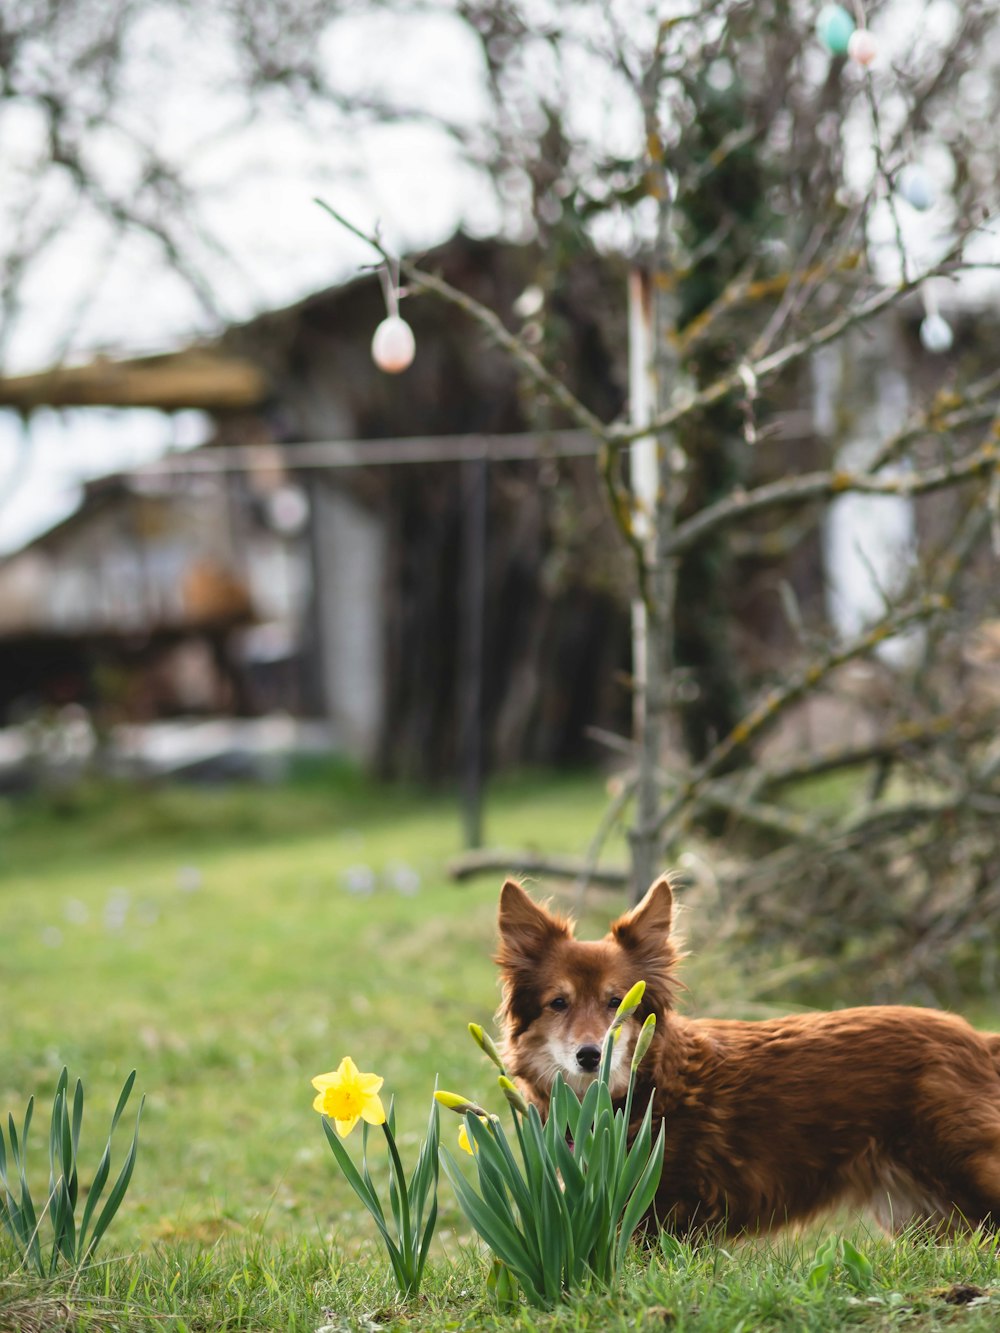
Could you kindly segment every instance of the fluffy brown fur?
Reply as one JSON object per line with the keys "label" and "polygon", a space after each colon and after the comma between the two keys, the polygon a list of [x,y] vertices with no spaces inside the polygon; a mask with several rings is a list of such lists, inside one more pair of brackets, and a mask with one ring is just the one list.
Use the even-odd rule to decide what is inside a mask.
{"label": "fluffy brown fur", "polygon": [[967,1227],[1000,1228],[1000,1036],[979,1033],[958,1016],[917,1008],[882,1006],[750,1022],[688,1019],[673,1010],[677,953],[671,938],[673,898],[665,877],[598,942],[577,941],[571,923],[536,904],[517,883],[507,881],[500,896],[498,958],[504,988],[500,1012],[506,1066],[544,1115],[556,1071],[579,1090],[593,1079],[593,1047],[599,1047],[621,996],[639,978],[647,982],[643,1005],[626,1025],[612,1078],[612,1095],[624,1095],[634,1037],[648,1012],[657,1014],[656,1037],[641,1067],[634,1100],[638,1118],[652,1095],[655,1118],[666,1123],[666,1157],[653,1211],[660,1225],[682,1232],[715,1227],[734,1235],[799,1222],[835,1204],[865,1205],[891,1230],[917,1222],[944,1231]]}

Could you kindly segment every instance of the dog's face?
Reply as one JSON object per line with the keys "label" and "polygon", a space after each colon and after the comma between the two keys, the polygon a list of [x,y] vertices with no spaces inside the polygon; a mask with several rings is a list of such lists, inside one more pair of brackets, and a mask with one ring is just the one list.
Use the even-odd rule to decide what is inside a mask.
{"label": "dog's face", "polygon": [[672,895],[667,879],[656,882],[636,909],[615,921],[604,940],[588,942],[574,939],[573,924],[537,905],[516,882],[506,881],[500,897],[498,963],[501,969],[503,992],[500,1014],[504,1029],[504,1055],[509,1072],[525,1081],[540,1098],[547,1098],[557,1073],[579,1094],[597,1077],[603,1041],[623,996],[638,979],[648,983],[642,1005],[625,1024],[613,1054],[610,1083],[612,1096],[625,1095],[635,1039],[645,1016],[652,1011],[660,1018],[671,1002],[675,953],[670,941]]}

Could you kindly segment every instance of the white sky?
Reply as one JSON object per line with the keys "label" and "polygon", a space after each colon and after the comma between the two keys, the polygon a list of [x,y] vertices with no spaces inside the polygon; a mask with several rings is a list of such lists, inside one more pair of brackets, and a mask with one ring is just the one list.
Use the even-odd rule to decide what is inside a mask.
{"label": "white sky", "polygon": [[[225,132],[242,115],[244,103],[228,86],[225,49],[207,7],[196,12],[204,30],[195,33],[159,11],[136,32],[123,111],[131,127],[156,143],[160,153],[179,164],[200,202],[199,224],[221,244],[218,252],[195,242],[193,249],[210,278],[222,321],[239,320],[345,279],[373,259],[372,251],[333,223],[312,200],[323,197],[366,230],[378,224],[391,246],[406,251],[437,244],[460,225],[480,234],[498,229],[498,210],[446,135],[429,127],[400,125],[347,134],[332,113],[314,109],[308,121],[297,120],[273,97],[267,110],[240,132]],[[4,358],[6,374],[31,371],[60,360],[81,361],[100,351],[119,356],[168,349],[218,327],[183,281],[170,271],[153,241],[139,234],[114,239],[97,219],[77,216],[32,272],[23,294],[25,312]],[[194,413],[174,423],[154,411],[37,412],[30,423],[30,449],[25,449],[24,426],[14,414],[0,411],[0,553],[15,548],[75,507],[81,479],[151,459],[169,445],[198,443],[204,432]],[[471,122],[484,111],[473,40],[459,22],[425,17],[420,23],[384,17],[360,17],[339,25],[329,45],[328,70],[343,91],[392,88],[400,100]],[[30,179],[41,128],[29,111],[13,106],[0,122],[0,197],[15,198],[20,184]],[[96,147],[103,171],[126,186],[135,164],[127,148],[111,129]]]}

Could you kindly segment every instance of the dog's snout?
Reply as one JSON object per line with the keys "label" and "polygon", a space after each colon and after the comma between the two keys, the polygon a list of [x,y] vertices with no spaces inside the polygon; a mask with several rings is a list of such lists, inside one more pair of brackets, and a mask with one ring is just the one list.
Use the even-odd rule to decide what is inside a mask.
{"label": "dog's snout", "polygon": [[595,1072],[600,1064],[601,1050],[599,1046],[591,1044],[580,1045],[576,1052],[576,1060],[581,1069],[587,1072]]}

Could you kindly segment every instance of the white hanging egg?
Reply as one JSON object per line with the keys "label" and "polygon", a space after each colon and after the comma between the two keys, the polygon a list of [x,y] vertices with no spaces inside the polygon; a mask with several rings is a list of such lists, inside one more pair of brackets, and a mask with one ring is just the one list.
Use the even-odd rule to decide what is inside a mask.
{"label": "white hanging egg", "polygon": [[875,37],[869,29],[858,28],[850,36],[847,47],[847,53],[850,59],[864,67],[870,66],[875,60],[878,54],[878,45]]}
{"label": "white hanging egg", "polygon": [[415,354],[415,340],[413,332],[409,325],[398,315],[391,315],[381,322],[376,329],[371,343],[371,355],[377,367],[385,373],[396,374],[406,370],[413,361]]}
{"label": "white hanging egg", "polygon": [[940,314],[933,313],[926,315],[920,326],[919,333],[921,342],[925,349],[931,353],[940,354],[948,352],[954,344],[954,334],[950,325]]}
{"label": "white hanging egg", "polygon": [[917,211],[923,212],[931,209],[936,201],[936,190],[926,171],[918,164],[909,164],[901,171],[898,180],[899,194]]}

